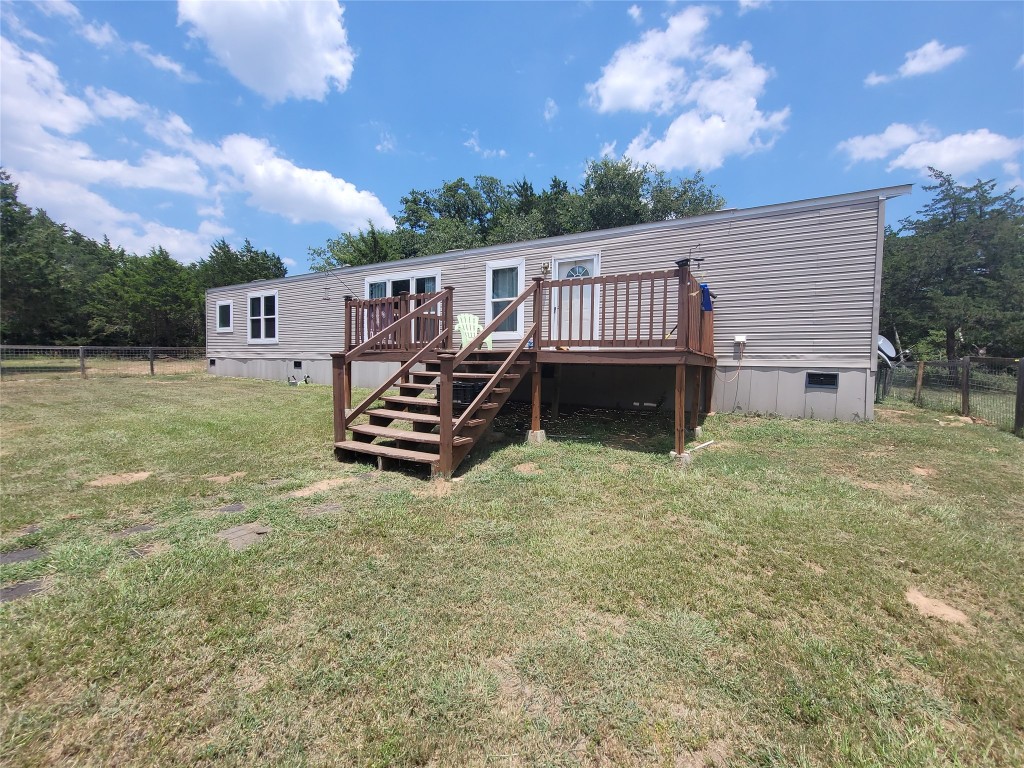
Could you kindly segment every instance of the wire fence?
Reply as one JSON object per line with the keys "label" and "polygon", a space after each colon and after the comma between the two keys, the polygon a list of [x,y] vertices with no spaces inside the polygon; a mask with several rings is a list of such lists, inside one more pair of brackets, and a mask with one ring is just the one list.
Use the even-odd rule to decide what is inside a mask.
{"label": "wire fence", "polygon": [[881,398],[914,404],[923,408],[969,416],[976,421],[988,423],[1001,429],[1020,433],[1024,411],[1024,390],[1020,380],[1022,364],[1020,359],[975,357],[949,361],[921,361],[917,363],[900,364],[892,368],[879,368]]}
{"label": "wire fence", "polygon": [[202,373],[206,371],[206,351],[200,347],[180,348],[162,347],[98,347],[94,346],[60,347],[5,345],[0,347],[0,379],[120,377]]}

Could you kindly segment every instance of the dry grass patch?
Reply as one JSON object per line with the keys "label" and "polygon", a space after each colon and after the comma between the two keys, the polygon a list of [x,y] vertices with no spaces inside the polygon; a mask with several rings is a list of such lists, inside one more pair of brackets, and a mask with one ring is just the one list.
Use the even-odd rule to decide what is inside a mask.
{"label": "dry grass patch", "polygon": [[229,474],[209,476],[205,478],[206,480],[217,484],[224,485],[245,477],[247,473],[243,471],[237,471]]}
{"label": "dry grass patch", "polygon": [[514,471],[522,475],[526,475],[531,476],[543,474],[544,470],[540,468],[537,464],[531,462],[518,464],[514,467]]}
{"label": "dry grass patch", "polygon": [[931,618],[937,618],[943,621],[964,626],[970,625],[970,621],[965,613],[937,599],[927,597],[915,588],[909,588],[905,595],[907,602],[914,606],[921,615]]}
{"label": "dry grass patch", "polygon": [[357,482],[355,478],[347,477],[341,478],[333,478],[322,480],[300,489],[288,493],[286,497],[293,498],[306,498],[318,493],[324,492]]}
{"label": "dry grass patch", "polygon": [[107,487],[125,485],[136,483],[144,480],[151,476],[153,473],[149,471],[140,471],[140,472],[105,475],[90,481],[85,484],[88,487]]}

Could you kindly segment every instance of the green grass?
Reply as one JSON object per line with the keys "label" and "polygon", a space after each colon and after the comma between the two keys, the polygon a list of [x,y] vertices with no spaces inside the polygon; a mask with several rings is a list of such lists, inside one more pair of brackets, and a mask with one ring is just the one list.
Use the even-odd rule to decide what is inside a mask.
{"label": "green grass", "polygon": [[[160,378],[9,382],[2,385],[2,550],[41,546],[45,558],[1,567],[0,582],[45,577],[47,593],[0,606],[0,763],[7,765],[497,765],[1014,766],[1024,763],[1024,441],[981,425],[939,426],[929,412],[885,411],[875,423],[850,424],[727,416],[709,418],[704,438],[718,441],[682,472],[669,459],[671,420],[660,414],[575,413],[546,426],[552,439],[539,447],[520,444],[520,411],[502,419],[509,440],[480,448],[448,486],[335,461],[330,448],[330,389],[245,380]],[[903,597],[912,586],[967,613],[969,627],[921,616]],[[247,551],[232,553],[212,535],[221,528],[255,520],[273,532]],[[85,483],[105,474],[152,471],[139,483],[94,489]],[[342,477],[352,482],[305,499],[286,495],[320,480]],[[144,520],[158,529],[121,541],[109,534]],[[131,558],[130,549],[148,542],[161,545],[149,558]],[[247,505],[242,513],[211,514],[230,501]],[[227,486],[203,478],[246,472]],[[14,531],[32,522],[42,530],[17,538]],[[514,468],[528,462],[543,471],[527,476]]]}

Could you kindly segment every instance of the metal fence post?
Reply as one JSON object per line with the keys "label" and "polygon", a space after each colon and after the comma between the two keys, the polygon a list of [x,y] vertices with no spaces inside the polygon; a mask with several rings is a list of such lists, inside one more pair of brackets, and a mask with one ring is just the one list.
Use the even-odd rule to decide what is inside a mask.
{"label": "metal fence post", "polygon": [[1024,437],[1024,357],[1022,357],[1018,365],[1014,426],[1014,434],[1019,434]]}
{"label": "metal fence post", "polygon": [[921,396],[923,384],[923,379],[925,366],[925,362],[923,360],[918,362],[917,367],[917,372],[914,397],[913,402],[917,406],[921,407]]}
{"label": "metal fence post", "polygon": [[150,375],[155,377],[155,351],[153,347],[149,347],[149,361]]}
{"label": "metal fence post", "polygon": [[83,379],[87,378],[86,369],[86,363],[85,346],[79,346],[79,359],[80,375]]}
{"label": "metal fence post", "polygon": [[970,357],[963,357],[961,360],[961,415],[970,417],[970,368],[971,364]]}

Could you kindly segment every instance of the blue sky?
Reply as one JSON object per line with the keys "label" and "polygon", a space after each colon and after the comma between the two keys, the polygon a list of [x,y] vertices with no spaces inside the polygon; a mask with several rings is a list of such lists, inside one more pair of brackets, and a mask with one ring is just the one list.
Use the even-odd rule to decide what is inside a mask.
{"label": "blue sky", "polygon": [[[531,3],[11,2],[3,0],[0,74],[0,160],[20,185],[20,199],[85,233],[142,253],[159,243],[184,263],[203,257],[217,237],[239,245],[245,238],[284,257],[291,273],[307,271],[307,248],[371,221],[389,227],[403,194],[462,176],[493,175],[509,182],[524,176],[542,189],[554,175],[579,185],[588,159],[625,154],[683,176],[700,168],[732,207],[744,207],[924,180],[924,167],[935,164],[965,182],[994,177],[1002,188],[1021,183],[1024,148],[1024,3],[913,3],[737,2],[695,5],[679,3]],[[927,198],[917,187],[913,196],[890,203],[890,222],[916,211]]]}

